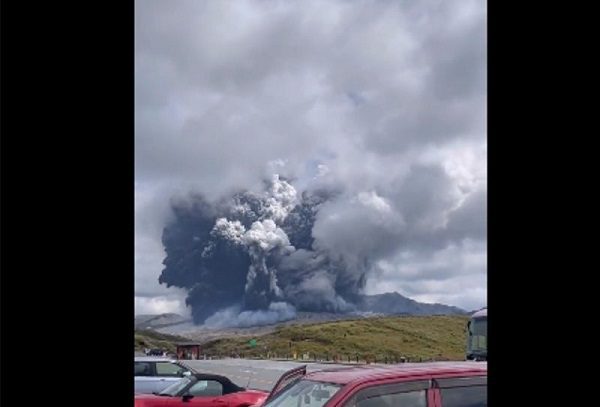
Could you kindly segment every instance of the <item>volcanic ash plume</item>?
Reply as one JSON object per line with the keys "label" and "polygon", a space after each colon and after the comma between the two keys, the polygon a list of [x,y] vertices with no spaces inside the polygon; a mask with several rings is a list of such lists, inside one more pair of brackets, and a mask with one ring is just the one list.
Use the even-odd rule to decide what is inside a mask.
{"label": "volcanic ash plume", "polygon": [[343,253],[332,253],[326,245],[314,244],[313,231],[320,208],[336,196],[330,192],[303,193],[300,197],[290,183],[276,175],[266,185],[261,193],[241,192],[212,204],[197,195],[184,202],[173,203],[174,220],[163,230],[163,242],[167,255],[163,263],[165,267],[159,279],[160,283],[188,289],[187,305],[191,307],[194,322],[214,326],[241,326],[245,324],[263,324],[293,318],[296,310],[311,311],[346,312],[352,310],[364,286],[368,261],[364,259],[349,261]]}
{"label": "volcanic ash plume", "polygon": [[270,303],[281,298],[281,291],[277,284],[276,270],[272,268],[270,271],[267,265],[267,259],[269,255],[277,256],[281,256],[294,251],[294,247],[290,245],[288,238],[284,231],[276,226],[275,222],[269,218],[267,220],[254,222],[251,228],[243,235],[242,240],[246,246],[251,259],[251,263],[247,277],[247,282],[245,288],[245,309],[262,309],[267,308]]}

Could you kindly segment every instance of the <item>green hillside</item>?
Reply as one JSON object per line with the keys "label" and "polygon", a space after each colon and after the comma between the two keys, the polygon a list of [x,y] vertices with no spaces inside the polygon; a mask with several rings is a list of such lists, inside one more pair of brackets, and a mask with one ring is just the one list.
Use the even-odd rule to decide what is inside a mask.
{"label": "green hillside", "polygon": [[[374,361],[395,361],[402,357],[412,360],[464,360],[467,316],[401,316],[370,318],[330,322],[306,325],[280,326],[275,332],[257,337],[245,337],[225,338],[207,342],[202,349],[206,355],[223,356],[240,355],[244,357],[290,357],[295,353],[297,358],[308,353],[310,359],[331,360],[335,358],[342,361],[359,359]],[[254,347],[249,343],[251,339],[257,339]]]}
{"label": "green hillside", "polygon": [[187,338],[173,335],[163,334],[149,329],[145,330],[135,330],[135,351],[142,351],[146,348],[151,348],[162,349],[173,353],[176,351],[176,347],[175,343],[186,342],[191,341]]}

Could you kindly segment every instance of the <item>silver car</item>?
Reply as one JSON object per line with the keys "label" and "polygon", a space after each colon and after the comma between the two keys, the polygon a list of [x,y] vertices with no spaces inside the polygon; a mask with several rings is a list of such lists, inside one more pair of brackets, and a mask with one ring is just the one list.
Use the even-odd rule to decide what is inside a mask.
{"label": "silver car", "polygon": [[159,392],[172,384],[193,373],[193,370],[176,360],[162,357],[135,357],[134,361],[135,393],[148,393]]}

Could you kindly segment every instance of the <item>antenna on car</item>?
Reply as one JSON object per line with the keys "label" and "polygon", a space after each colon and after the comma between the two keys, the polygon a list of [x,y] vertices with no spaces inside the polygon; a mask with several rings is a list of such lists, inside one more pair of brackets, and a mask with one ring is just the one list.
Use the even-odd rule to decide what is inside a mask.
{"label": "antenna on car", "polygon": [[[253,369],[252,369],[248,378],[248,381],[246,386],[244,387],[248,388],[251,380],[254,374],[255,370]],[[249,364],[248,369],[250,369],[250,362],[248,359]]]}

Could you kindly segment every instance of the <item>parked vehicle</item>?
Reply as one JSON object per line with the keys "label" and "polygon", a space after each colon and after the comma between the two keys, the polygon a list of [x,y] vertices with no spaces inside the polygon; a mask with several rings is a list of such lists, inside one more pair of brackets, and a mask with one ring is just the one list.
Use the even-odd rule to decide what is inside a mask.
{"label": "parked vehicle", "polygon": [[323,407],[371,407],[390,406],[413,407],[487,407],[487,362],[476,363],[466,362],[405,363],[396,365],[351,367],[319,371],[306,374],[306,367],[298,368],[285,374],[275,386],[265,402],[255,406],[268,407]]}
{"label": "parked vehicle", "polygon": [[211,406],[234,407],[247,407],[251,405],[259,405],[268,397],[268,392],[256,390],[250,390],[237,386],[224,376],[217,375],[196,373],[182,379],[156,394],[137,394],[134,398],[134,407],[206,407]]}
{"label": "parked vehicle", "polygon": [[134,378],[135,382],[134,391],[137,393],[148,393],[159,392],[174,383],[179,381],[185,376],[193,373],[191,369],[180,362],[176,360],[159,357],[135,357],[134,362]]}
{"label": "parked vehicle", "polygon": [[487,307],[474,313],[471,317],[467,324],[467,335],[466,360],[487,361]]}

